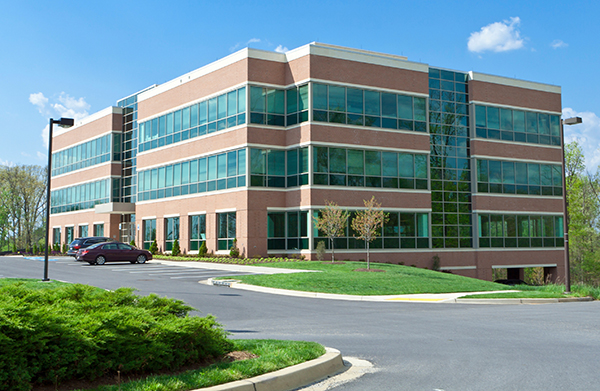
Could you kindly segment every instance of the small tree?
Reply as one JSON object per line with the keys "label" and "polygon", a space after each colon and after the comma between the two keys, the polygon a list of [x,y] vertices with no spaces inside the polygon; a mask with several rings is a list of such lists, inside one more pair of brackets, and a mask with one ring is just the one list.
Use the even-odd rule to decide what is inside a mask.
{"label": "small tree", "polygon": [[179,239],[175,239],[175,241],[174,241],[171,253],[172,256],[177,256],[179,255],[181,251],[180,250],[180,246],[178,240]]}
{"label": "small tree", "polygon": [[67,243],[64,243],[62,247],[62,253],[65,254],[67,253],[69,247]]}
{"label": "small tree", "polygon": [[373,196],[369,201],[364,200],[365,209],[356,212],[356,215],[352,221],[352,229],[359,235],[354,237],[366,241],[367,257],[367,269],[370,269],[370,242],[374,240],[380,233],[378,230],[383,227],[388,218],[388,214],[383,212],[381,208],[381,204],[376,202],[375,197]]}
{"label": "small tree", "polygon": [[325,200],[326,207],[320,211],[320,216],[314,218],[316,228],[325,234],[329,238],[331,246],[332,256],[332,264],[335,260],[334,253],[334,238],[344,235],[348,222],[349,213],[347,211],[343,211],[335,202]]}
{"label": "small tree", "polygon": [[152,242],[152,243],[149,249],[150,252],[154,255],[156,255],[158,252],[158,247],[156,239]]}
{"label": "small tree", "polygon": [[201,258],[206,256],[208,252],[207,245],[206,246],[206,241],[204,240],[201,245],[199,249],[199,257]]}

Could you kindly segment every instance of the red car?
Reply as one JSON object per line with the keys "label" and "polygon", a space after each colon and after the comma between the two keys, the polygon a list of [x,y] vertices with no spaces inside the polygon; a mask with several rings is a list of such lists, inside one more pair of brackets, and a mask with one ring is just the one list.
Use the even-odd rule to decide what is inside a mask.
{"label": "red car", "polygon": [[78,251],[75,258],[79,261],[85,261],[92,265],[101,265],[107,262],[116,261],[128,261],[131,263],[138,263],[142,264],[152,259],[152,255],[148,250],[140,249],[125,243],[115,242],[108,242],[104,243],[98,243]]}

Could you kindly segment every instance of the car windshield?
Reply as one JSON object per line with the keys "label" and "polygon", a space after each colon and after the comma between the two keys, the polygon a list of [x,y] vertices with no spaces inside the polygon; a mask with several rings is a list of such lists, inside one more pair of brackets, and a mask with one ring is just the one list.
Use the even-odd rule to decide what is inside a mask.
{"label": "car windshield", "polygon": [[84,241],[81,239],[76,239],[72,241],[70,245],[72,246],[79,245]]}

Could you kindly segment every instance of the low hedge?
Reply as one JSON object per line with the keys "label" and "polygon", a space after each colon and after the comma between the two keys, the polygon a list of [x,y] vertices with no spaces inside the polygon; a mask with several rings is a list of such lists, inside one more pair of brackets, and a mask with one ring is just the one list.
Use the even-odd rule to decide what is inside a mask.
{"label": "low hedge", "polygon": [[233,345],[226,337],[226,333],[213,317],[189,317],[189,312],[194,309],[180,301],[152,295],[144,297],[133,294],[133,289],[121,288],[115,291],[106,291],[80,284],[43,289],[32,289],[22,282],[0,286],[0,390],[29,390],[32,384],[59,384],[66,379],[79,379],[92,380],[103,375],[119,371],[123,374],[149,372],[165,369],[176,369],[184,365],[203,361],[225,354],[233,349]]}

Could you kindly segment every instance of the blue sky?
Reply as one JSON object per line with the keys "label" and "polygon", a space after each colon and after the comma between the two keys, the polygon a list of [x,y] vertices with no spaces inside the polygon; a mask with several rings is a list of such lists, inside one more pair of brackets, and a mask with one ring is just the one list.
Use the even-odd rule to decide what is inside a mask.
{"label": "blue sky", "polygon": [[314,41],[406,56],[409,60],[461,71],[475,71],[562,86],[564,116],[583,116],[584,124],[566,128],[567,140],[578,139],[584,148],[588,169],[595,172],[600,162],[600,80],[598,76],[600,50],[600,2],[594,1],[394,1],[201,1],[33,1],[3,1],[0,17],[0,112],[3,119],[0,164],[45,164],[47,160],[47,118],[72,117],[78,119],[115,104],[117,100],[154,84],[160,84],[247,46],[271,51],[292,49]]}

